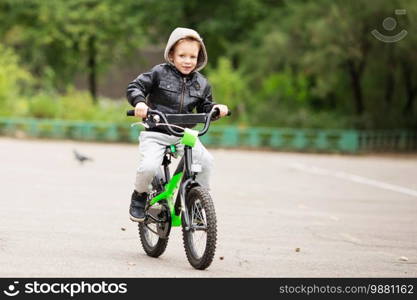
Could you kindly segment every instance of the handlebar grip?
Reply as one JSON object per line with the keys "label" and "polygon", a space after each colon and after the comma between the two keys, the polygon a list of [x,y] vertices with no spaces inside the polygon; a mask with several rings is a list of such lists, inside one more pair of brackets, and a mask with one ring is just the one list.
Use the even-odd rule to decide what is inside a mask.
{"label": "handlebar grip", "polygon": [[[213,109],[215,110],[215,111],[213,115],[213,116],[215,119],[219,117],[220,111],[218,108]],[[227,116],[231,116],[232,114],[232,113],[229,109],[226,115]]]}

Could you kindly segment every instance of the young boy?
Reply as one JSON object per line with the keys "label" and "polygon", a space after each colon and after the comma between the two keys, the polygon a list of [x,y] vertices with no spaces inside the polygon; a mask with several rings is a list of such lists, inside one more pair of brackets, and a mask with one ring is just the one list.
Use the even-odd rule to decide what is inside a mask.
{"label": "young boy", "polygon": [[[157,65],[148,72],[140,75],[127,86],[127,98],[130,104],[135,107],[135,116],[142,118],[146,117],[148,108],[155,109],[165,113],[192,113],[195,107],[198,113],[208,113],[214,108],[219,108],[221,118],[229,112],[227,106],[213,103],[211,88],[205,77],[198,72],[207,64],[207,52],[201,37],[196,31],[186,28],[177,28],[171,33],[165,50],[164,57],[167,63]],[[132,194],[129,213],[132,221],[141,222],[145,219],[144,208],[146,203],[148,188],[162,162],[165,147],[172,144],[179,144],[180,138],[170,135],[162,126],[146,131],[141,131],[139,139],[139,165],[136,172],[135,188]],[[202,186],[209,188],[209,177],[213,162],[213,157],[198,140],[193,150],[193,161],[202,165],[202,170],[196,178]],[[179,147],[179,152],[183,153],[183,148]]]}

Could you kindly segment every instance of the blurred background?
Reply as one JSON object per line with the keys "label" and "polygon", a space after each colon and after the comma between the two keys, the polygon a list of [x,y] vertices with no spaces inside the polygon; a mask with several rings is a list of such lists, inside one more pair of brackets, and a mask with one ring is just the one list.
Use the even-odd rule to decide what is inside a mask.
{"label": "blurred background", "polygon": [[[228,105],[234,112],[232,118],[225,118],[220,124],[232,124],[241,128],[268,128],[368,130],[401,130],[409,135],[402,138],[413,141],[411,148],[416,148],[417,110],[417,35],[413,32],[417,11],[417,2],[409,0],[377,1],[356,0],[352,1],[319,0],[315,1],[255,0],[208,1],[186,0],[159,1],[153,0],[0,0],[0,118],[25,118],[121,122],[129,122],[124,113],[129,106],[125,98],[126,85],[142,72],[163,61],[163,51],[170,32],[177,27],[191,27],[201,34],[208,48],[209,64],[202,72],[212,84],[216,101]],[[391,143],[401,143],[402,137],[399,133]],[[262,141],[251,141],[250,145],[262,145]],[[225,140],[233,141],[233,133]],[[278,139],[274,145],[282,144]]]}
{"label": "blurred background", "polygon": [[[297,276],[316,277],[417,277],[417,50],[417,1],[319,0],[210,0],[0,0],[0,176],[2,180],[0,220],[0,276],[64,276],[135,277],[142,276],[245,277]],[[212,194],[215,200],[219,239],[214,265],[207,272],[197,273],[186,263],[179,230],[173,230],[168,252],[158,261],[148,259],[142,250],[138,251],[137,227],[127,217],[137,160],[138,126],[129,126],[138,119],[125,117],[130,108],[125,96],[127,85],[141,73],[162,62],[164,49],[169,35],[177,27],[192,27],[202,35],[208,51],[209,64],[202,72],[212,84],[216,102],[228,104],[234,115],[212,124],[208,133],[201,138],[215,158]],[[240,147],[253,150],[266,148],[280,151],[241,151]],[[83,141],[125,142],[121,143],[87,143]],[[77,153],[92,158],[84,162]]]}

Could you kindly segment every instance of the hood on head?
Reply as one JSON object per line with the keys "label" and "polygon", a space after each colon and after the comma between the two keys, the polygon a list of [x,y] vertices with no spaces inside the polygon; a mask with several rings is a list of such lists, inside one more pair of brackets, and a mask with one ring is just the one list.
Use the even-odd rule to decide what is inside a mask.
{"label": "hood on head", "polygon": [[202,39],[198,33],[194,30],[186,28],[177,27],[171,34],[167,43],[164,54],[165,59],[169,64],[173,65],[169,58],[169,53],[171,49],[179,40],[187,37],[191,37],[196,39],[200,43],[201,47],[198,58],[196,67],[194,71],[198,71],[204,68],[207,63],[208,59],[206,49]]}

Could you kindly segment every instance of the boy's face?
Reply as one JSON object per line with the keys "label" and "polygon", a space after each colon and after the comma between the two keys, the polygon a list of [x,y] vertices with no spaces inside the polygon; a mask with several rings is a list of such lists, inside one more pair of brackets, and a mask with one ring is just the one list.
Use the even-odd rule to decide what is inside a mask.
{"label": "boy's face", "polygon": [[192,72],[195,68],[197,64],[197,61],[200,48],[200,44],[196,41],[183,40],[178,42],[170,58],[175,66],[182,74],[186,75]]}

